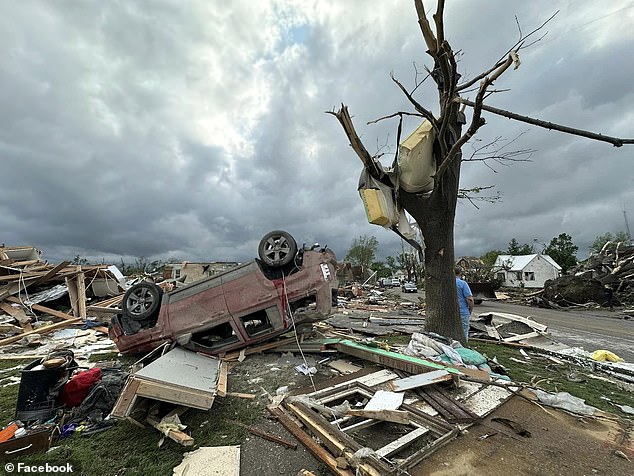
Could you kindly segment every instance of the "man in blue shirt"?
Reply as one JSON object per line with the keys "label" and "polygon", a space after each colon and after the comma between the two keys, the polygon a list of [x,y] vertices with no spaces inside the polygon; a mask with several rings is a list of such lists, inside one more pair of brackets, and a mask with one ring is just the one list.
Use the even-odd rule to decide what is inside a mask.
{"label": "man in blue shirt", "polygon": [[460,267],[455,268],[456,281],[457,295],[461,321],[465,337],[465,341],[468,340],[469,321],[474,305],[474,300],[468,283],[460,278],[462,271]]}

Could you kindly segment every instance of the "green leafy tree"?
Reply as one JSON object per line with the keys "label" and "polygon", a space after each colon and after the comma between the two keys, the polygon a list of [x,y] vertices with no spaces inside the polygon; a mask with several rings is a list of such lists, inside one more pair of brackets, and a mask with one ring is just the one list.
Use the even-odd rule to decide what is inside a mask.
{"label": "green leafy tree", "polygon": [[491,267],[495,264],[495,260],[496,261],[498,256],[505,253],[504,251],[496,249],[487,252],[483,254],[480,258],[482,261],[484,265]]}
{"label": "green leafy tree", "polygon": [[629,243],[629,239],[628,234],[622,231],[618,231],[614,236],[612,233],[608,232],[602,235],[597,236],[591,245],[589,249],[593,252],[599,253],[603,247],[608,241],[613,242],[622,242]]}
{"label": "green leafy tree", "polygon": [[534,249],[532,245],[526,244],[520,245],[514,237],[509,243],[506,255],[507,254],[515,256],[523,255],[532,254],[534,253]]}
{"label": "green leafy tree", "polygon": [[87,259],[79,256],[80,255],[76,255],[72,262],[72,264],[79,265],[88,265],[89,263]]}
{"label": "green leafy tree", "polygon": [[375,255],[378,248],[378,240],[373,236],[363,235],[358,238],[353,239],[351,246],[344,260],[351,263],[352,265],[361,266],[363,270],[363,275],[367,277],[370,266],[375,260]]}
{"label": "green leafy tree", "polygon": [[544,250],[544,254],[548,255],[562,267],[563,274],[567,274],[567,272],[577,264],[576,252],[578,251],[578,247],[573,242],[571,236],[565,233],[561,233],[559,236],[552,239],[549,244]]}
{"label": "green leafy tree", "polygon": [[370,268],[372,271],[376,271],[377,274],[377,278],[383,278],[391,276],[392,272],[392,271],[389,266],[386,266],[386,264],[380,261],[376,261],[376,262],[371,263]]}
{"label": "green leafy tree", "polygon": [[400,269],[400,265],[398,263],[398,259],[393,256],[387,256],[385,262],[386,264],[392,272],[396,271],[396,270]]}

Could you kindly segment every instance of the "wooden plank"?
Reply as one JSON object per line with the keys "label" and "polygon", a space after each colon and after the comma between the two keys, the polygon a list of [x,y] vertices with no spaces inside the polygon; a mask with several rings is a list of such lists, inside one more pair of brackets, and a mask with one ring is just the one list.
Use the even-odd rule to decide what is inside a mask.
{"label": "wooden plank", "polygon": [[86,306],[86,297],[85,280],[85,276],[83,272],[81,272],[81,266],[78,266],[78,273],[76,277],[76,281],[78,297],[78,303],[79,317],[85,318],[87,317]]}
{"label": "wooden plank", "polygon": [[0,309],[10,316],[14,318],[21,324],[25,323],[30,322],[29,318],[26,314],[23,308],[19,307],[15,307],[8,303],[9,302],[0,301]]}
{"label": "wooden plank", "polygon": [[[67,320],[73,320],[77,318],[63,312],[59,311],[37,304],[30,305],[31,309],[45,313],[55,317],[58,317]],[[7,297],[6,301],[17,303],[21,303],[20,299],[13,297]]]}
{"label": "wooden plank", "polygon": [[124,418],[129,415],[136,399],[136,391],[140,381],[132,376],[130,376],[126,382],[112,410],[111,415],[116,418]]}
{"label": "wooden plank", "polygon": [[271,414],[275,416],[285,429],[301,442],[312,454],[326,465],[332,473],[338,476],[354,476],[354,472],[346,469],[339,468],[336,459],[327,451],[322,447],[308,434],[298,426],[296,422],[284,411],[279,407],[273,407],[269,406],[268,409]]}
{"label": "wooden plank", "polygon": [[229,397],[245,398],[246,399],[253,400],[257,397],[256,396],[255,394],[242,393],[234,392],[226,392],[226,396]]}
{"label": "wooden plank", "polygon": [[53,268],[44,275],[32,282],[26,286],[36,286],[40,284],[44,283],[48,281],[54,277],[63,269],[71,263],[68,261],[64,261]]}
{"label": "wooden plank", "polygon": [[[185,433],[179,430],[173,430],[173,429],[168,432],[166,436],[176,442],[183,446],[193,446],[194,442],[193,438]],[[160,431],[159,427],[160,421],[153,417],[149,416],[145,419],[149,424]]]}
{"label": "wooden plank", "polygon": [[217,387],[217,394],[221,397],[225,397],[227,393],[227,388],[228,368],[228,364],[226,361],[222,361],[220,365]]}
{"label": "wooden plank", "polygon": [[361,383],[369,387],[374,387],[399,377],[398,375],[389,369],[383,369],[378,371],[377,371],[344,381],[328,387],[309,393],[308,396],[317,399],[321,399],[325,396],[331,397],[330,395],[337,392],[341,389],[348,388],[350,384],[356,382]]}
{"label": "wooden plank", "polygon": [[479,419],[480,417],[474,413],[462,403],[451,397],[438,386],[426,387],[417,390],[418,394],[437,411],[448,421],[453,423],[460,422],[471,422]]}
{"label": "wooden plank", "polygon": [[292,449],[297,449],[297,444],[293,442],[287,440],[278,436],[264,431],[254,426],[250,426],[242,423],[238,421],[230,419],[225,419],[225,421],[230,423],[236,425],[240,426],[246,429],[251,433],[262,438],[282,445]]}
{"label": "wooden plank", "polygon": [[438,383],[452,379],[452,375],[445,370],[437,370],[435,371],[429,372],[395,380],[388,384],[394,392],[400,392],[424,386]]}
{"label": "wooden plank", "polygon": [[0,276],[0,282],[11,282],[23,280],[33,280],[40,277],[44,276],[46,273],[46,271],[39,272],[25,272],[14,274],[6,275],[4,276]]}
{"label": "wooden plank", "polygon": [[214,396],[171,384],[160,384],[147,380],[136,377],[139,381],[139,385],[136,391],[136,395],[180,405],[188,406],[203,410],[209,410],[213,404]]}
{"label": "wooden plank", "polygon": [[539,337],[541,334],[538,332],[534,331],[525,334],[519,335],[514,336],[503,339],[503,342],[508,343],[515,342],[535,337]]}
{"label": "wooden plank", "polygon": [[73,275],[73,277],[65,277],[65,283],[68,289],[68,293],[72,310],[72,315],[79,318],[79,310],[78,303],[79,299],[77,283],[76,279]]}
{"label": "wooden plank", "polygon": [[121,314],[121,309],[117,308],[112,308],[102,307],[94,305],[91,305],[86,307],[87,312],[95,313],[100,314],[108,314],[112,315],[117,314]]}
{"label": "wooden plank", "polygon": [[361,369],[362,367],[353,364],[347,361],[339,359],[334,361],[328,362],[326,365],[344,374],[354,373]]}
{"label": "wooden plank", "polygon": [[296,342],[296,337],[291,337],[277,341],[270,342],[256,346],[252,346],[247,348],[242,351],[225,354],[222,358],[225,360],[237,360],[242,352],[244,351],[244,355],[250,355],[256,353],[260,353],[266,350],[270,350],[280,346],[288,344],[292,342]]}
{"label": "wooden plank", "polygon": [[112,310],[111,306],[115,305],[119,305],[122,301],[125,294],[121,294],[104,300],[97,303],[89,307],[104,309],[108,309]]}
{"label": "wooden plank", "polygon": [[393,441],[387,445],[382,447],[375,451],[376,454],[381,457],[387,458],[411,444],[419,438],[430,432],[429,428],[419,427],[412,431]]}
{"label": "wooden plank", "polygon": [[75,319],[69,320],[62,322],[38,328],[29,332],[24,333],[19,335],[10,337],[0,340],[0,346],[10,344],[19,340],[28,335],[37,334],[43,334],[81,322],[82,320],[80,317]]}
{"label": "wooden plank", "polygon": [[[336,453],[341,454],[349,463],[354,461],[353,454],[361,448],[361,445],[345,433],[335,428],[325,419],[301,403],[286,404],[300,420],[309,427],[322,442],[333,449]],[[380,476],[386,473],[389,468],[381,461],[371,458],[364,462],[357,463],[357,468],[361,474],[372,476]]]}
{"label": "wooden plank", "polygon": [[445,364],[430,361],[378,348],[370,347],[348,340],[336,344],[335,347],[341,352],[368,360],[389,367],[405,371],[412,374],[417,374],[427,372],[434,370],[444,369],[453,374],[459,375],[464,374],[487,381],[491,379],[488,372]]}
{"label": "wooden plank", "polygon": [[403,410],[373,410],[351,409],[345,413],[348,415],[377,420],[409,425],[410,423],[408,412]]}
{"label": "wooden plank", "polygon": [[4,301],[0,301],[0,308],[6,313],[11,316],[19,322],[24,332],[29,332],[33,330],[33,329],[30,323],[30,318],[26,314],[22,307],[15,307],[8,303]]}

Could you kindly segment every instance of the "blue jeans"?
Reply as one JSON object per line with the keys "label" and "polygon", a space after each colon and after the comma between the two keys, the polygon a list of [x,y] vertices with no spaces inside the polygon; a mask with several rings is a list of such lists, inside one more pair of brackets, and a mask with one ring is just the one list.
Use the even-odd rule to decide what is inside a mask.
{"label": "blue jeans", "polygon": [[465,337],[465,341],[468,340],[469,322],[470,318],[470,314],[461,314],[460,317]]}

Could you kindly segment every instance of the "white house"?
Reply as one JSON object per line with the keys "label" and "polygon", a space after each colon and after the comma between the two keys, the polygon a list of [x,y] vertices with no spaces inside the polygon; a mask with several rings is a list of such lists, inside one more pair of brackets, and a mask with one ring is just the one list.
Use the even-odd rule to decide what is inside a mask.
{"label": "white house", "polygon": [[546,280],[558,278],[561,274],[561,268],[549,255],[532,254],[519,256],[505,255],[499,255],[493,267],[496,277],[502,281],[502,286],[511,287],[542,288]]}

